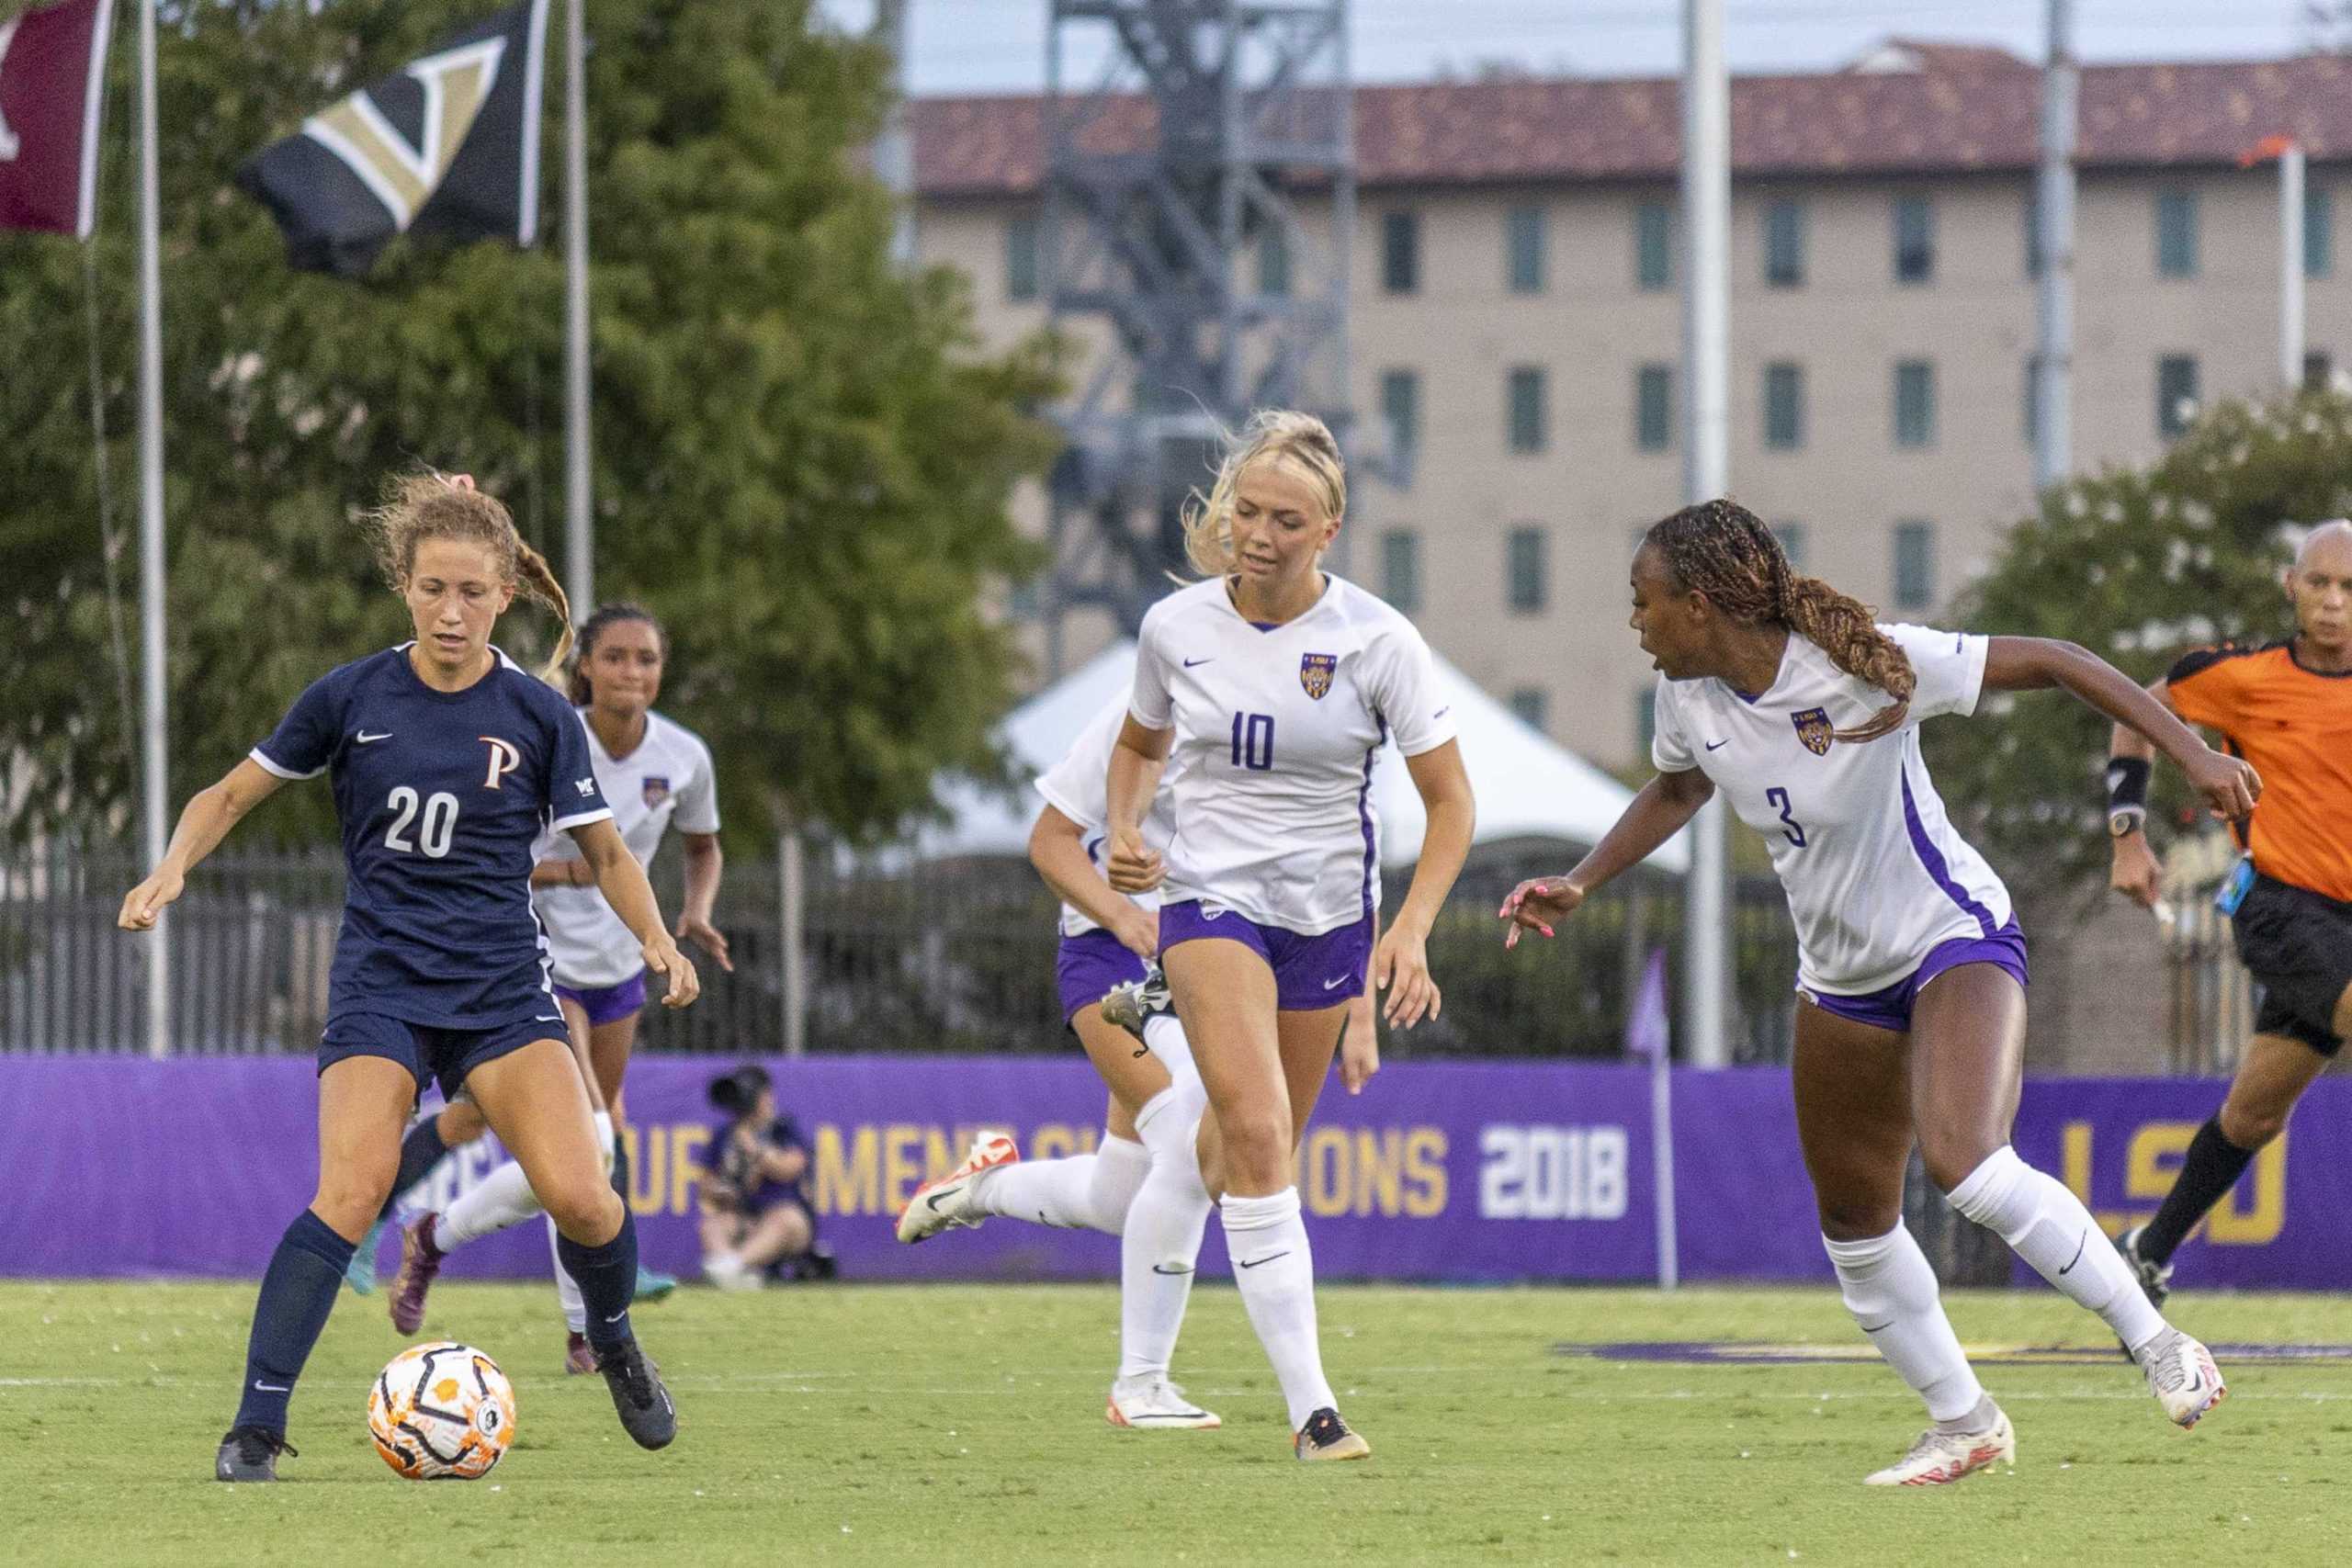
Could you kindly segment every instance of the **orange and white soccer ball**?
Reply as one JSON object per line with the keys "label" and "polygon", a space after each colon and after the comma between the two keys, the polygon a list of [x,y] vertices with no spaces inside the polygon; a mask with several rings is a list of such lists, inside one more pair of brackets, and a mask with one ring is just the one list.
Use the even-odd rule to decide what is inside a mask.
{"label": "orange and white soccer ball", "polygon": [[369,1432],[378,1450],[395,1472],[413,1480],[479,1479],[495,1466],[513,1440],[516,1422],[514,1395],[507,1380],[487,1354],[463,1344],[445,1342],[414,1346],[391,1359],[371,1387],[368,1406]]}

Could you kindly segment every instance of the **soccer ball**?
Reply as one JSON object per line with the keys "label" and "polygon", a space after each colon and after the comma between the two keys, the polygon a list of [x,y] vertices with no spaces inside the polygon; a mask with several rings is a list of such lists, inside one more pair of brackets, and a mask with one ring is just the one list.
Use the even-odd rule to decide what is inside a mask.
{"label": "soccer ball", "polygon": [[515,1426],[515,1400],[509,1382],[487,1354],[460,1343],[444,1342],[414,1346],[391,1359],[372,1384],[368,1404],[369,1431],[378,1451],[396,1472],[412,1480],[477,1479],[491,1472],[512,1442]]}

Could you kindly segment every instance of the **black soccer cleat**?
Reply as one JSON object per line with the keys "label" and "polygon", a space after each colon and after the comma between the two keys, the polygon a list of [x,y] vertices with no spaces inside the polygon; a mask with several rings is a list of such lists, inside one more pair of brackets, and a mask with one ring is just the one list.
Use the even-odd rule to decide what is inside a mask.
{"label": "black soccer cleat", "polygon": [[222,1439],[216,1457],[215,1479],[226,1483],[275,1482],[277,1455],[299,1457],[299,1451],[287,1442],[283,1433],[250,1424],[231,1429]]}
{"label": "black soccer cleat", "polygon": [[1325,1407],[1315,1410],[1294,1438],[1294,1457],[1305,1462],[1367,1459],[1372,1451],[1367,1440],[1348,1427],[1335,1408]]}
{"label": "black soccer cleat", "polygon": [[663,1449],[674,1438],[676,1427],[674,1407],[658,1372],[633,1337],[615,1346],[595,1348],[595,1365],[610,1389],[620,1422],[633,1440],[647,1450]]}

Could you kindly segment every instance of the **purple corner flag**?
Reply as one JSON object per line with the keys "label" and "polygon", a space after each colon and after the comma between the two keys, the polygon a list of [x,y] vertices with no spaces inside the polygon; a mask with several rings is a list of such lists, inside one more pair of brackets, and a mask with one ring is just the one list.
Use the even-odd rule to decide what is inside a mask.
{"label": "purple corner flag", "polygon": [[1654,948],[1647,960],[1640,987],[1629,1009],[1624,1037],[1627,1055],[1654,1062],[1668,1059],[1670,1034],[1670,1015],[1666,979],[1666,953],[1663,947]]}

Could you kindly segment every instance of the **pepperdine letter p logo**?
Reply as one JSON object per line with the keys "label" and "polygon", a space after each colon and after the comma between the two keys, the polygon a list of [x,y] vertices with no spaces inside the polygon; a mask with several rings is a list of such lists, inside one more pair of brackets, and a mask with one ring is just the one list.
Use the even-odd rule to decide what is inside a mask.
{"label": "pepperdine letter p logo", "polygon": [[428,56],[405,66],[404,73],[418,81],[424,98],[419,143],[413,144],[363,90],[303,122],[302,131],[345,163],[389,210],[398,230],[404,231],[447,175],[496,82],[507,40],[495,37]]}

